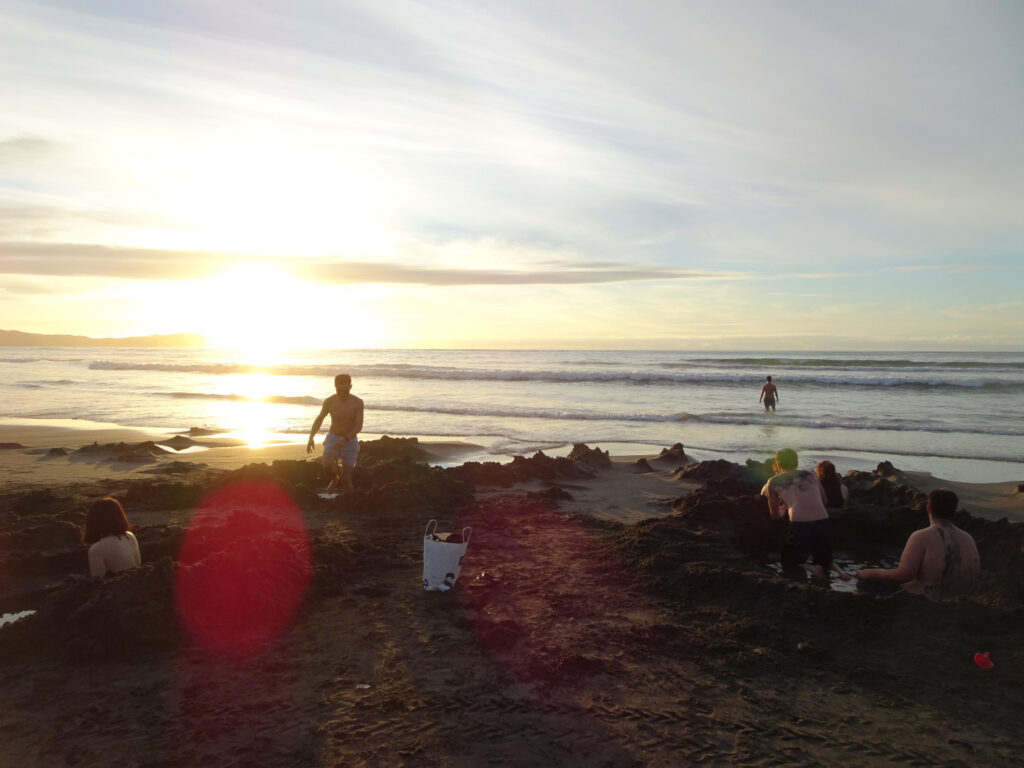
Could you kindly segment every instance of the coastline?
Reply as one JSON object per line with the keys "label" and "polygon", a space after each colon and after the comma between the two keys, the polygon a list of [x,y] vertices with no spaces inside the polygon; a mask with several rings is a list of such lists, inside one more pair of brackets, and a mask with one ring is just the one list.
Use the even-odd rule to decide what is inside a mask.
{"label": "coastline", "polygon": [[[172,461],[183,472],[185,463],[199,470],[236,470],[248,464],[307,459],[304,440],[250,444],[238,439],[217,434],[190,436],[188,431],[169,431],[72,420],[0,419],[0,474],[8,484],[46,487],[109,479],[145,478],[162,472]],[[599,488],[582,492],[572,506],[575,512],[590,509],[594,515],[608,514],[611,519],[634,522],[650,512],[646,498],[657,498],[660,485],[656,472],[648,475],[627,470],[641,459],[652,461],[652,468],[658,469],[657,453],[611,454],[613,466],[624,470],[617,483],[600,483]],[[902,471],[910,485],[925,493],[939,486],[956,491],[962,506],[973,515],[991,520],[1006,518],[1012,522],[1024,522],[1024,494],[1017,492],[1018,482],[975,483],[944,479],[926,471]],[[465,441],[420,439],[425,462],[441,466],[456,466],[465,461],[489,461],[482,446]],[[152,442],[156,447],[146,452],[84,452],[83,448],[123,443],[128,447]],[[177,449],[165,443],[186,437],[192,444]],[[366,432],[360,439],[365,442],[381,436]],[[312,457],[319,457],[321,436]],[[669,495],[671,488],[662,488]]]}

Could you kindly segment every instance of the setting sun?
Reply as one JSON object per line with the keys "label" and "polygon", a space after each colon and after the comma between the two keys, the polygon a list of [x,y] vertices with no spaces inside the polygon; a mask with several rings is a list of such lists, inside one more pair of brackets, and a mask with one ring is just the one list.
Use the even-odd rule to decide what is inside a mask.
{"label": "setting sun", "polygon": [[193,294],[197,300],[196,313],[203,321],[197,331],[208,338],[214,347],[243,351],[249,362],[258,365],[272,365],[283,351],[307,348],[360,348],[378,346],[383,339],[368,298],[374,295],[361,285],[358,292],[345,286],[327,286],[298,278],[275,265],[254,261],[236,265],[216,276],[196,284]]}
{"label": "setting sun", "polygon": [[[298,280],[272,267],[258,263],[240,265],[206,281],[199,292],[207,296],[206,316],[210,326],[203,331],[215,346],[243,350],[258,358],[272,358],[275,352],[292,346],[287,338],[290,324],[280,320],[290,315],[299,316],[303,302],[303,288]],[[272,362],[253,358],[253,362]]]}

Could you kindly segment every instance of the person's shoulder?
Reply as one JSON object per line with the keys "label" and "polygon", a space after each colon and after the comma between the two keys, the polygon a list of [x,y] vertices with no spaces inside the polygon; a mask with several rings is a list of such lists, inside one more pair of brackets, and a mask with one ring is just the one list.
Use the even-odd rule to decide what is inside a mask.
{"label": "person's shoulder", "polygon": [[921,546],[926,546],[934,540],[938,540],[936,536],[933,532],[933,528],[931,526],[919,529],[914,531],[908,536],[906,544],[908,546],[914,545]]}
{"label": "person's shoulder", "polygon": [[957,536],[974,542],[974,537],[967,531],[959,527],[954,525],[953,527],[955,531]]}

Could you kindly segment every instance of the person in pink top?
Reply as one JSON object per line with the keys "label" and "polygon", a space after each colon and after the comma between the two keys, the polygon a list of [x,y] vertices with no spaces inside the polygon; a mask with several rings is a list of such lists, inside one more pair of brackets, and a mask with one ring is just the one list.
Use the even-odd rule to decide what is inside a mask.
{"label": "person in pink top", "polygon": [[90,575],[95,578],[101,578],[109,572],[119,572],[141,565],[141,555],[136,537],[128,528],[128,521],[122,505],[113,497],[106,497],[94,503],[87,514],[83,539],[83,543],[91,545],[88,552]]}
{"label": "person in pink top", "polygon": [[761,494],[767,497],[772,519],[782,519],[788,516],[789,529],[781,554],[783,568],[802,567],[809,556],[813,563],[808,569],[817,579],[824,579],[829,569],[835,570],[844,581],[852,578],[833,562],[825,492],[815,472],[798,469],[798,455],[791,449],[782,449],[774,455],[773,469],[777,473],[762,487]]}

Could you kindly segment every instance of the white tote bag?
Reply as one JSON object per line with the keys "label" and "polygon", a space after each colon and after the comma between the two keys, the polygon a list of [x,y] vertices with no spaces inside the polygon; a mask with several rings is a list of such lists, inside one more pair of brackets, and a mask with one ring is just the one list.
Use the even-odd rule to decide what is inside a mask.
{"label": "white tote bag", "polygon": [[472,531],[470,527],[463,528],[462,532],[436,533],[437,522],[433,518],[427,524],[424,535],[423,552],[423,585],[425,590],[434,591],[447,591],[452,588],[460,572],[463,558],[466,552]]}

